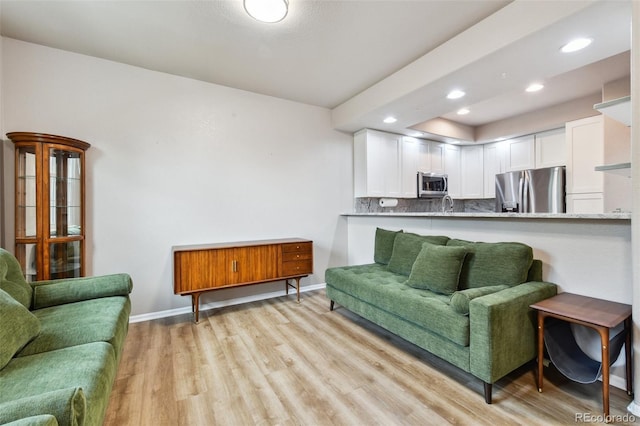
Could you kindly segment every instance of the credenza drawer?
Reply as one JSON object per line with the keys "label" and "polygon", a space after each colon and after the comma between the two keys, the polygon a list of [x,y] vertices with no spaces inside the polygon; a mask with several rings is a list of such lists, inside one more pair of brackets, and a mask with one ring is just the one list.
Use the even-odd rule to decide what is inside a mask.
{"label": "credenza drawer", "polygon": [[312,253],[312,242],[302,242],[300,243],[289,243],[281,245],[283,254],[286,253],[296,252],[301,253]]}
{"label": "credenza drawer", "polygon": [[309,260],[291,261],[282,263],[282,274],[285,276],[291,276],[300,275],[311,274],[313,269],[313,263],[311,259],[307,259]]}
{"label": "credenza drawer", "polygon": [[283,255],[283,260],[284,262],[301,260],[310,259],[312,258],[312,254],[309,250],[308,252],[284,252]]}

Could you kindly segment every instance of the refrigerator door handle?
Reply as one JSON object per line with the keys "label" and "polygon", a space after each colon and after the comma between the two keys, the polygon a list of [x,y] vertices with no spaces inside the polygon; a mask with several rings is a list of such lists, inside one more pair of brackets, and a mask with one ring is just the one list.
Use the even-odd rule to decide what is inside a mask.
{"label": "refrigerator door handle", "polygon": [[531,197],[530,188],[530,178],[528,172],[525,171],[523,174],[524,175],[523,202],[523,207],[521,211],[526,213],[530,212],[530,195]]}
{"label": "refrigerator door handle", "polygon": [[525,176],[523,172],[522,174],[521,172],[519,181],[518,200],[518,212],[522,212],[526,210],[524,210],[525,190],[526,187],[525,182]]}

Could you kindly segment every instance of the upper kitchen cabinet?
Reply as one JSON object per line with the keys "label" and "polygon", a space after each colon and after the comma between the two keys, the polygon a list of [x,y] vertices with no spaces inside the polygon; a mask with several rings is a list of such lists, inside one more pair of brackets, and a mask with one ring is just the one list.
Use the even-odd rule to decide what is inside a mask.
{"label": "upper kitchen cabinet", "polygon": [[484,156],[483,145],[465,146],[461,148],[461,197],[464,198],[476,199],[483,198],[484,194]]}
{"label": "upper kitchen cabinet", "polygon": [[417,171],[428,171],[431,166],[428,141],[418,139],[410,137],[401,137],[400,153],[401,159],[400,165],[401,195],[404,198],[417,198]]}
{"label": "upper kitchen cabinet", "polygon": [[401,136],[372,130],[364,129],[354,134],[354,197],[401,197]]}
{"label": "upper kitchen cabinet", "polygon": [[542,168],[560,166],[566,165],[566,147],[565,128],[560,128],[536,134],[535,137],[535,168]]}
{"label": "upper kitchen cabinet", "polygon": [[529,135],[505,141],[506,171],[517,171],[535,168],[535,140],[534,135]]}
{"label": "upper kitchen cabinet", "polygon": [[445,144],[444,149],[444,171],[448,176],[448,195],[455,198],[457,197],[461,197],[462,193],[461,172],[461,147],[455,145]]}
{"label": "upper kitchen cabinet", "polygon": [[603,164],[604,156],[604,143],[603,116],[600,115],[573,121],[566,123],[566,195],[567,213],[604,213],[603,193],[604,189],[604,178],[602,173],[595,171],[595,166]]}
{"label": "upper kitchen cabinet", "polygon": [[495,175],[503,173],[506,171],[506,163],[505,150],[506,144],[503,142],[494,142],[496,143],[485,144],[483,147],[483,153],[484,159],[483,164],[484,174],[483,178],[484,188],[484,198],[495,198]]}
{"label": "upper kitchen cabinet", "polygon": [[445,173],[445,148],[446,144],[432,141],[428,141],[429,150],[429,154],[430,168],[423,171],[428,171],[432,173]]}

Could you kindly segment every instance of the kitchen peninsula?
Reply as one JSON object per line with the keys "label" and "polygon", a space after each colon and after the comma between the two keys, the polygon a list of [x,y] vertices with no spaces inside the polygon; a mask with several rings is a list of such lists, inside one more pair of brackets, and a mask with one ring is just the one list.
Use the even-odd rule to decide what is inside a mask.
{"label": "kitchen peninsula", "polygon": [[[576,214],[465,212],[442,213],[438,212],[366,212],[362,213],[345,213],[341,215],[347,227],[348,245],[347,261],[349,265],[373,263],[375,231],[377,227],[426,235],[440,235],[467,240],[490,242],[518,241],[531,246],[534,251],[534,257],[543,261],[543,279],[558,284],[560,292],[568,292],[628,304],[632,298],[631,213]],[[625,389],[625,369],[622,359],[612,367],[611,385]],[[588,339],[589,343],[590,355],[597,359],[600,352],[597,339]]]}

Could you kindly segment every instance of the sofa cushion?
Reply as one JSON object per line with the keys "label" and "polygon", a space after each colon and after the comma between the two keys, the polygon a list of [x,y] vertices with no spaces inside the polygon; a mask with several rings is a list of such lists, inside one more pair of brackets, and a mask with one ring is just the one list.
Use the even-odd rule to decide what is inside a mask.
{"label": "sofa cushion", "polygon": [[374,251],[374,262],[385,265],[388,264],[392,254],[395,238],[403,230],[397,231],[391,231],[376,227]]}
{"label": "sofa cushion", "polygon": [[393,247],[393,251],[388,266],[389,271],[409,276],[414,262],[422,248],[422,244],[426,242],[437,245],[446,245],[449,238],[445,236],[423,236],[412,233],[401,233],[396,236]]}
{"label": "sofa cushion", "polygon": [[37,336],[40,331],[40,321],[25,307],[4,291],[0,290],[0,369],[4,368],[17,352],[18,352],[30,341]]}
{"label": "sofa cushion", "polygon": [[489,243],[483,242],[472,242],[461,240],[452,239],[447,242],[447,246],[462,246],[467,248],[469,252],[466,257],[460,276],[459,289],[475,288],[484,286],[507,285],[512,286],[526,282],[528,272],[533,260],[532,248],[522,243],[512,242]]}
{"label": "sofa cushion", "polygon": [[20,357],[82,344],[94,342],[107,342],[113,345],[119,358],[128,328],[128,321],[130,310],[130,300],[125,297],[107,297],[99,299],[94,299],[45,308],[33,311],[34,315],[39,319],[42,327],[39,336],[29,343],[18,355]]}
{"label": "sofa cushion", "polygon": [[464,260],[467,251],[465,247],[447,246],[439,246],[428,243],[424,243],[421,250],[414,263],[407,283],[410,287],[430,290],[437,293],[451,295],[457,290],[460,274]]}
{"label": "sofa cushion", "polygon": [[38,281],[32,283],[33,292],[32,309],[39,309],[59,305],[93,299],[116,296],[128,296],[132,289],[132,284],[131,277],[127,274],[122,273],[116,274],[66,279]]}
{"label": "sofa cushion", "polygon": [[[0,404],[10,403],[21,404],[18,400],[31,398],[42,401],[32,406],[30,415],[45,414],[41,406],[46,404],[57,408],[63,416],[75,415],[75,409],[81,405],[76,398],[75,391],[80,387],[86,400],[85,422],[80,424],[95,425],[102,424],[116,372],[117,364],[113,347],[109,343],[95,342],[13,359],[0,373]],[[51,411],[47,413],[56,415],[60,424],[75,424],[74,422],[60,419],[56,413]]]}
{"label": "sofa cushion", "polygon": [[54,416],[49,414],[43,414],[41,415],[33,416],[6,423],[5,426],[58,426],[59,424]]}
{"label": "sofa cushion", "polygon": [[22,274],[22,270],[20,265],[13,255],[4,249],[0,249],[0,290],[4,291],[10,295],[24,306],[30,309],[32,294],[32,288],[25,280]]}
{"label": "sofa cushion", "polygon": [[471,288],[454,292],[451,297],[450,306],[457,312],[465,315],[469,315],[469,302],[475,298],[498,292],[511,287],[507,285],[499,285],[497,286],[488,286],[475,288]]}
{"label": "sofa cushion", "polygon": [[406,284],[407,277],[387,270],[383,265],[375,264],[328,268],[325,274],[326,286],[331,286],[370,305],[376,307],[425,329],[425,332],[431,332],[462,346],[469,346],[469,317],[458,314],[449,306],[450,296],[436,293],[427,290],[412,288]]}
{"label": "sofa cushion", "polygon": [[42,393],[0,404],[0,424],[18,425],[29,425],[33,426],[48,425],[85,425],[86,402],[83,390],[77,386],[63,389]]}

